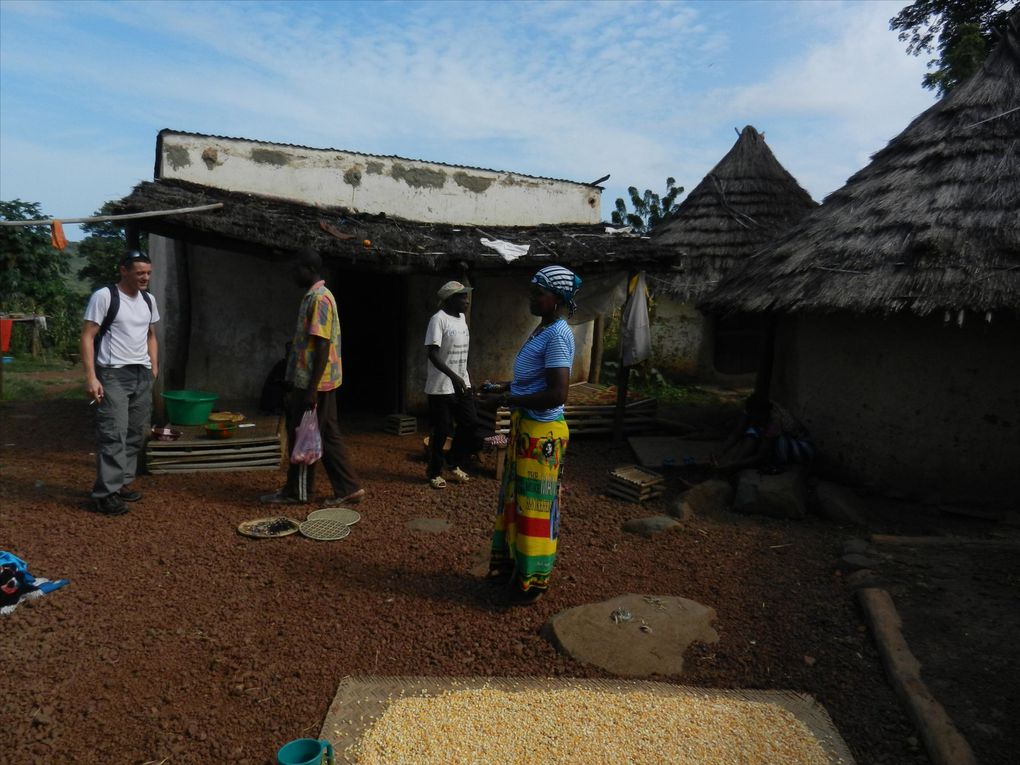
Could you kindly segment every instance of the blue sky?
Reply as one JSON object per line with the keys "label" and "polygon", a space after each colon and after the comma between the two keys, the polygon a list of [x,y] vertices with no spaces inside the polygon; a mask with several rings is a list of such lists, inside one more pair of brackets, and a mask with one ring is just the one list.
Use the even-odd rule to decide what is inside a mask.
{"label": "blue sky", "polygon": [[887,22],[908,0],[820,1],[574,2],[93,2],[0,0],[0,198],[42,202],[44,214],[67,218],[86,215],[152,176],[156,133],[163,128],[423,159],[588,182],[610,173],[603,199],[604,217],[629,185],[661,191],[669,175],[690,191],[732,146],[738,129],[749,123],[761,131],[778,159],[818,201],[839,186],[934,100],[920,85],[927,57],[909,57]]}

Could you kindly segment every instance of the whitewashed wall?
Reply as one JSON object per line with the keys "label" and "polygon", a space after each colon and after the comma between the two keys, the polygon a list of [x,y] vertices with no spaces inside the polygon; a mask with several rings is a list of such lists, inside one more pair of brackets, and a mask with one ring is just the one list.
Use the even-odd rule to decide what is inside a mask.
{"label": "whitewashed wall", "polygon": [[367,213],[381,213],[419,222],[488,225],[597,224],[601,216],[601,189],[579,183],[422,161],[219,137],[163,132],[159,177],[187,181],[225,190],[265,195],[310,205],[343,206]]}

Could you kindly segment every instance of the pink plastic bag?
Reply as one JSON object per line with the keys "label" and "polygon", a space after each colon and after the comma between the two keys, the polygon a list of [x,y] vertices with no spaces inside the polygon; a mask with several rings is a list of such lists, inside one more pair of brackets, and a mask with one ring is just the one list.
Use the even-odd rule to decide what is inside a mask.
{"label": "pink plastic bag", "polygon": [[302,464],[311,465],[322,458],[322,443],[319,430],[316,409],[306,410],[298,427],[295,434],[295,444],[289,461],[294,464]]}

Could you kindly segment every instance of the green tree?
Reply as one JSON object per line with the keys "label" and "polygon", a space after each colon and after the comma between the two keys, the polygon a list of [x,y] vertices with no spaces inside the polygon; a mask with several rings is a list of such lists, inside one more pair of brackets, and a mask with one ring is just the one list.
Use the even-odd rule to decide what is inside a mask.
{"label": "green tree", "polygon": [[[51,244],[50,227],[45,224],[14,227],[0,226],[0,308],[7,311],[42,314],[46,316],[48,329],[46,340],[62,354],[73,351],[81,319],[81,299],[68,288],[64,278],[70,270],[66,253],[56,249]],[[41,213],[40,204],[16,200],[0,201],[0,220],[41,220],[46,217]]]}
{"label": "green tree", "polygon": [[[82,224],[81,229],[89,235],[80,243],[79,254],[86,259],[86,264],[78,272],[79,279],[90,284],[90,292],[103,286],[116,282],[118,278],[118,263],[128,249],[128,244],[125,230],[116,223],[107,221]],[[114,214],[112,202],[107,202],[93,216],[102,216]],[[142,240],[142,252],[146,251]]]}
{"label": "green tree", "polygon": [[647,233],[660,222],[668,218],[679,206],[675,198],[684,191],[683,186],[676,186],[675,178],[669,177],[666,181],[666,192],[661,198],[650,189],[646,189],[643,195],[639,195],[637,188],[632,186],[627,189],[634,211],[628,212],[625,200],[621,198],[616,199],[616,207],[611,216],[613,224],[621,226],[632,226],[637,233]]}
{"label": "green tree", "polygon": [[[0,261],[4,265],[0,272],[0,305],[9,310],[25,311],[44,307],[56,298],[64,296],[68,291],[62,277],[69,272],[68,260],[62,252],[52,247],[49,228],[46,224],[14,227],[0,226]],[[17,199],[10,201],[0,201],[0,220],[41,220],[45,218],[41,212],[39,203],[30,203]]]}
{"label": "green tree", "polygon": [[986,59],[997,37],[1005,28],[1007,20],[1015,5],[1015,0],[916,0],[890,20],[890,28],[899,31],[899,39],[908,43],[907,52],[912,55],[936,52],[937,56],[928,62],[928,68],[934,70],[923,75],[923,87],[936,90],[941,97],[976,72]]}

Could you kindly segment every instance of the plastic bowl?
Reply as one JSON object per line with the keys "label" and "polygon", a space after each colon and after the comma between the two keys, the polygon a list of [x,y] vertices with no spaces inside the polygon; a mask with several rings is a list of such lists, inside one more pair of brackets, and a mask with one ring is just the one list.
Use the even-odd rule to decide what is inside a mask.
{"label": "plastic bowl", "polygon": [[216,421],[210,421],[205,424],[205,429],[207,437],[214,438],[228,438],[234,435],[237,428],[237,424],[232,422]]}
{"label": "plastic bowl", "polygon": [[165,391],[162,395],[166,405],[167,416],[171,424],[180,425],[201,425],[206,421],[217,399],[217,395],[209,392],[188,390],[179,390],[177,391]]}
{"label": "plastic bowl", "polygon": [[182,433],[181,431],[168,427],[154,427],[151,429],[152,439],[159,441],[174,441],[181,437]]}

